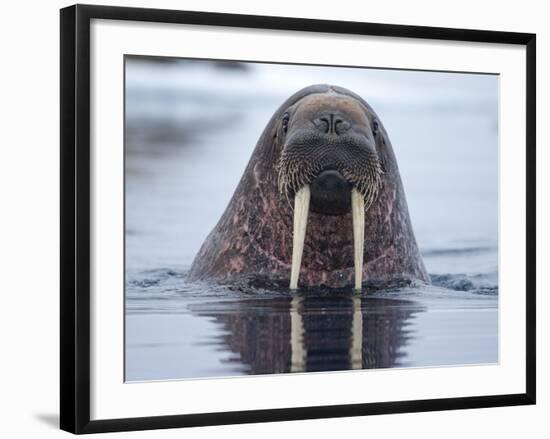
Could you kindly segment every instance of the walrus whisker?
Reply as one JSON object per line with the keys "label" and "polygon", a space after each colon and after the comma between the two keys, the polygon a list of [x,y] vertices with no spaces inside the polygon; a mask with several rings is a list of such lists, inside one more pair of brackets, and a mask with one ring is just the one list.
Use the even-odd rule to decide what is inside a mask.
{"label": "walrus whisker", "polygon": [[351,198],[352,210],[353,231],[354,243],[354,258],[355,280],[354,288],[356,291],[360,291],[362,287],[362,273],[363,263],[364,241],[365,217],[365,200],[363,194],[354,187],[352,190]]}
{"label": "walrus whisker", "polygon": [[289,195],[289,191],[288,190],[284,192],[285,198],[289,207],[292,212],[294,211],[294,207],[291,202],[290,199]]}
{"label": "walrus whisker", "polygon": [[292,260],[291,270],[290,289],[292,290],[296,290],[298,286],[298,281],[302,258],[304,248],[304,244],[307,224],[310,198],[311,194],[309,185],[305,185],[297,191],[295,195],[294,221],[293,228],[293,237]]}

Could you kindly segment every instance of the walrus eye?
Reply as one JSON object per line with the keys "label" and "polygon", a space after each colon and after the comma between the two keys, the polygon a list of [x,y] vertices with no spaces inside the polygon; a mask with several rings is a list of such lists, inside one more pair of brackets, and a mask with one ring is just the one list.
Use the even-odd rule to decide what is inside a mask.
{"label": "walrus eye", "polygon": [[374,120],[373,123],[373,127],[372,131],[375,138],[378,133],[379,127],[379,122],[376,120]]}
{"label": "walrus eye", "polygon": [[282,128],[284,133],[286,133],[288,130],[289,116],[290,115],[286,114],[283,116],[282,123]]}

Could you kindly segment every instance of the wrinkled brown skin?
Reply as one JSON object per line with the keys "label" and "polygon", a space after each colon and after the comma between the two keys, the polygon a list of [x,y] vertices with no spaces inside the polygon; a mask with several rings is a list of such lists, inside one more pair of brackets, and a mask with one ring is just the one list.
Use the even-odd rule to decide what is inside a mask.
{"label": "wrinkled brown skin", "polygon": [[[377,119],[379,130],[375,138],[377,154],[383,166],[382,185],[378,197],[366,212],[363,276],[363,287],[386,288],[429,281],[414,235],[403,188],[395,156],[385,128],[372,109],[362,98],[343,88],[326,85],[314,85],[295,93],[276,111],[261,136],[235,192],[219,222],[208,236],[194,260],[189,275],[190,280],[200,280],[232,285],[278,286],[289,287],[292,252],[293,213],[286,199],[279,194],[276,167],[283,145],[280,120],[289,107],[326,95],[342,98],[360,105],[365,110],[366,124],[371,125]],[[321,215],[310,210],[298,287],[303,289],[318,288],[345,289],[352,286],[354,277],[352,213],[336,216]]]}

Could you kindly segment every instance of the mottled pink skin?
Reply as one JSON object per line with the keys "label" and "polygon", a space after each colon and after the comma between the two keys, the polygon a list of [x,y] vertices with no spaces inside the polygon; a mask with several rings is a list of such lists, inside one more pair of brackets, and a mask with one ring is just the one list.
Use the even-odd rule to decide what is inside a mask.
{"label": "mottled pink skin", "polygon": [[[289,98],[274,115],[261,136],[232,199],[218,223],[204,242],[191,267],[189,279],[214,281],[219,283],[243,285],[251,284],[274,284],[284,286],[289,285],[292,249],[293,213],[286,199],[279,194],[276,164],[282,148],[280,118],[287,108],[317,94],[338,94],[360,103],[370,121],[377,117],[372,109],[359,97],[344,89],[324,85],[307,87]],[[395,157],[385,129],[379,120],[379,132],[376,138],[376,150],[385,170],[379,195],[365,215],[365,234],[363,280],[365,286],[388,287],[417,281],[430,282],[418,249],[411,224],[404,192]],[[353,236],[351,213],[338,216],[327,216],[310,211],[298,286],[305,288],[346,288],[352,286],[354,277]]]}

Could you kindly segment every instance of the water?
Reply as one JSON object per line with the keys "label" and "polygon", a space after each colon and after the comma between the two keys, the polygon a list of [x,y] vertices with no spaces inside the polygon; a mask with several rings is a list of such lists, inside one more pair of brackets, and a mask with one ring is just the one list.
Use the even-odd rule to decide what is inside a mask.
{"label": "water", "polygon": [[[491,363],[498,362],[498,262],[497,107],[498,77],[492,76],[252,64],[224,66],[216,63],[158,62],[132,59],[127,61],[126,204],[126,377],[128,381],[211,377],[307,371],[327,371],[360,368],[415,367]],[[186,274],[193,257],[227,205],[260,134],[273,112],[290,94],[304,86],[321,81],[344,86],[363,96],[377,111],[390,135],[400,168],[415,233],[433,285],[359,295],[319,293],[293,296],[284,291],[241,290],[186,281]]]}

